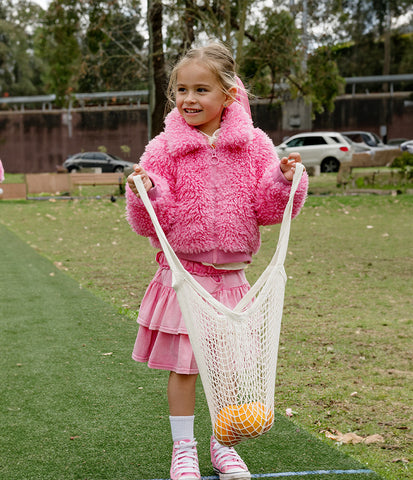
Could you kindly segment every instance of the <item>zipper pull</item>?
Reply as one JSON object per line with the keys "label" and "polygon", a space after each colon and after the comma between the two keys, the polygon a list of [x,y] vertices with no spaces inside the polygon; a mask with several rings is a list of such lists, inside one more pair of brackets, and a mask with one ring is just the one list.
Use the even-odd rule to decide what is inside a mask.
{"label": "zipper pull", "polygon": [[216,153],[215,147],[213,146],[212,154],[211,159],[211,164],[214,165],[218,165],[219,161],[218,157]]}

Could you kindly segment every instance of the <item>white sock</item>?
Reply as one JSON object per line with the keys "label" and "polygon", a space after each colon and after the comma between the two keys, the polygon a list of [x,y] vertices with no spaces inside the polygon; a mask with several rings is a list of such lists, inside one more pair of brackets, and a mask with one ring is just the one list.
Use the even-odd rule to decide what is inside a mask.
{"label": "white sock", "polygon": [[172,438],[174,442],[182,440],[188,440],[186,439],[193,440],[194,438],[194,416],[169,416],[171,426]]}

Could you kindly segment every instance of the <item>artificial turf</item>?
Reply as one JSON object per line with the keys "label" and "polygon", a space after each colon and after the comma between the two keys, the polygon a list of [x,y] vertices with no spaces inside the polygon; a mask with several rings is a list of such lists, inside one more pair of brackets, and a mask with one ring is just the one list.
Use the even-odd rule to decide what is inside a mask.
{"label": "artificial turf", "polygon": [[[10,480],[46,480],[50,479],[115,480],[169,478],[171,446],[166,395],[167,372],[153,371],[132,361],[130,356],[137,325],[116,311],[113,306],[97,298],[0,224],[0,242],[2,249],[0,260],[0,413],[0,478]],[[253,475],[264,478],[270,474],[275,478],[377,480],[381,478],[367,467],[309,434],[291,420],[277,415],[274,427],[261,438],[241,443],[237,449],[248,465]],[[199,381],[195,431],[202,475],[213,476],[209,458],[210,420]]]}

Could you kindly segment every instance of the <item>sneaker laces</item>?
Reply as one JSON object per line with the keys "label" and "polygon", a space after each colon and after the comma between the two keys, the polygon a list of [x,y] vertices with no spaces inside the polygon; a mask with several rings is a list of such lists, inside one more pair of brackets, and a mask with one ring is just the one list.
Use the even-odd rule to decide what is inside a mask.
{"label": "sneaker laces", "polygon": [[245,470],[246,467],[245,464],[233,447],[229,447],[221,445],[214,438],[213,443],[213,449],[216,462],[220,469],[221,470],[224,466],[228,469],[238,469]]}
{"label": "sneaker laces", "polygon": [[177,473],[181,476],[189,474],[199,475],[198,457],[196,447],[197,443],[194,439],[193,441],[179,441],[175,447],[174,445],[174,456],[172,466],[172,470]]}

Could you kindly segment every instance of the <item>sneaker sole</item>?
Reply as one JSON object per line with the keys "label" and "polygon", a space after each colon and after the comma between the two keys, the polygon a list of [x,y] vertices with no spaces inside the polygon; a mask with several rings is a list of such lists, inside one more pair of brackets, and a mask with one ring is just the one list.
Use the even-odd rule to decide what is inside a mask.
{"label": "sneaker sole", "polygon": [[221,473],[218,469],[214,468],[215,474],[216,472],[219,476],[220,480],[249,480],[251,479],[251,475],[249,471],[247,472],[242,472],[226,473]]}
{"label": "sneaker sole", "polygon": [[[201,477],[197,477],[184,476],[179,478],[181,479],[179,480],[201,480]],[[172,480],[172,478],[170,479]]]}

